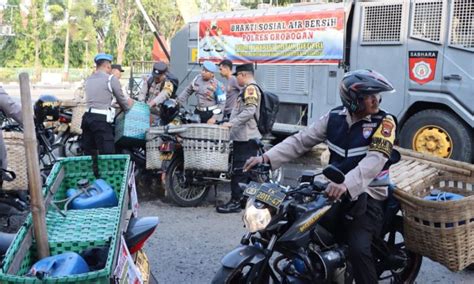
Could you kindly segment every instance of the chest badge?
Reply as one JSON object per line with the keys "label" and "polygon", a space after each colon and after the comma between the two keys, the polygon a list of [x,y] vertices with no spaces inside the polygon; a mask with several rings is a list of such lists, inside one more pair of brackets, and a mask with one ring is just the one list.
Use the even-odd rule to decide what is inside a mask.
{"label": "chest badge", "polygon": [[368,139],[372,133],[373,129],[372,127],[364,127],[362,131],[363,137],[366,139]]}

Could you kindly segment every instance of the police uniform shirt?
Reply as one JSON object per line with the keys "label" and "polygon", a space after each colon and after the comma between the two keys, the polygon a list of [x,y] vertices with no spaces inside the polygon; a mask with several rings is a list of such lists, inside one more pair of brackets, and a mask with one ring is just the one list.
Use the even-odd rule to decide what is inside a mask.
{"label": "police uniform shirt", "polygon": [[[5,91],[1,85],[0,88],[0,110],[4,112],[7,117],[11,117],[18,123],[22,124],[22,114],[21,105],[13,101],[13,100]],[[7,160],[7,156],[5,144],[3,138],[3,134],[0,128],[0,158],[2,162],[1,167],[5,169],[8,167]]]}
{"label": "police uniform shirt", "polygon": [[[222,117],[225,105],[225,101],[217,102],[217,98],[215,96],[215,92],[219,84],[217,79],[213,78],[207,81],[204,80],[201,75],[197,75],[194,79],[190,85],[182,91],[178,98],[178,102],[182,105],[184,105],[192,94],[195,93],[197,100],[197,107],[202,109],[217,105],[220,110],[221,108],[221,114],[212,116],[216,119],[221,119]],[[222,84],[219,85],[224,86]]]}
{"label": "police uniform shirt", "polygon": [[237,102],[238,97],[241,91],[241,87],[238,85],[237,80],[235,76],[231,76],[227,81],[225,85],[226,97],[225,111],[224,109],[225,114],[231,114],[232,111]]}
{"label": "police uniform shirt", "polygon": [[127,99],[124,95],[120,83],[116,77],[112,76],[110,79],[110,86],[112,90],[112,93],[110,92],[109,87],[109,79],[110,75],[102,71],[98,71],[88,77],[85,84],[85,88],[86,102],[88,108],[107,109],[111,107],[112,100],[114,95],[121,109],[128,110],[129,108]]}
{"label": "police uniform shirt", "polygon": [[[392,116],[386,115],[377,128],[372,129],[371,140],[366,156],[351,170],[345,176],[345,184],[352,198],[356,199],[361,193],[366,192],[375,199],[380,200],[384,200],[387,196],[387,186],[368,186],[381,172],[385,165],[391,152],[395,137],[396,125]],[[327,129],[330,112],[311,125],[298,133],[289,137],[269,150],[265,155],[269,158],[272,168],[279,168],[285,162],[298,158],[308,151],[314,146],[327,140]],[[344,116],[349,128],[358,121],[352,121],[352,117],[345,108],[338,113]],[[371,115],[361,119],[371,123]],[[360,135],[365,136],[362,132]]]}
{"label": "police uniform shirt", "polygon": [[260,92],[254,81],[243,88],[241,95],[239,95],[235,106],[233,110],[229,121],[232,126],[230,130],[230,140],[235,141],[248,141],[255,138],[259,139],[262,137],[258,129],[256,119],[259,119],[259,111],[261,96]]}
{"label": "police uniform shirt", "polygon": [[150,87],[148,84],[148,79],[143,81],[144,82],[138,98],[139,101],[145,101],[148,103],[155,100],[157,105],[162,103],[165,100],[171,97],[174,91],[174,86],[171,81],[165,79],[164,81],[158,83],[153,80]]}

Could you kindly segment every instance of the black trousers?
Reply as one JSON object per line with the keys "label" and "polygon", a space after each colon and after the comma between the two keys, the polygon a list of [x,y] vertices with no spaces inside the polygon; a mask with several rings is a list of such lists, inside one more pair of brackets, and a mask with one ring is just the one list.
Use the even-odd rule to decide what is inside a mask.
{"label": "black trousers", "polygon": [[201,120],[201,123],[207,123],[208,120],[213,117],[213,112],[211,111],[201,111],[197,109],[195,109],[194,113],[199,115]]}
{"label": "black trousers", "polygon": [[[352,216],[351,209],[355,207],[355,202],[343,201],[339,203],[335,203],[328,213],[321,219],[321,225],[334,234],[338,242],[343,242],[348,245],[349,253],[349,261],[351,262],[354,279],[357,284],[367,284],[378,283],[378,276],[375,267],[375,262],[372,255],[371,246],[373,238],[380,233],[383,224],[383,201],[379,201],[374,199],[365,193],[360,200],[366,199],[366,210],[358,210],[357,216]],[[349,221],[348,214],[354,218]]]}
{"label": "black trousers", "polygon": [[101,154],[115,154],[114,137],[112,124],[106,122],[106,116],[101,114],[86,112],[83,117],[81,127],[83,132],[82,135],[81,147],[86,155]]}
{"label": "black trousers", "polygon": [[250,173],[243,173],[242,169],[247,159],[258,154],[258,146],[256,143],[248,141],[244,142],[234,141],[233,144],[233,161],[232,165],[234,170],[231,179],[231,198],[234,200],[241,200],[243,192],[241,188],[239,187],[238,183],[246,183],[250,182]]}

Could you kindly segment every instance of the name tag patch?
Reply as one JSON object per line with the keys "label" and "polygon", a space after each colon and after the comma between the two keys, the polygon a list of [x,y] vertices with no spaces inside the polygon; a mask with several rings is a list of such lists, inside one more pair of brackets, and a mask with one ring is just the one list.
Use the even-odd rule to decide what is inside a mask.
{"label": "name tag patch", "polygon": [[362,131],[363,137],[366,139],[368,139],[372,133],[373,129],[372,127],[364,127]]}

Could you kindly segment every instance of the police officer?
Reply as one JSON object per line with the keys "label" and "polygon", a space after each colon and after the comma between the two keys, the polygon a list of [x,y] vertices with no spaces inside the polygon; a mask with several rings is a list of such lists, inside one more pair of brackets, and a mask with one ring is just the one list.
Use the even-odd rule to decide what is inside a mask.
{"label": "police officer", "polygon": [[219,67],[220,75],[226,79],[225,88],[226,96],[226,100],[224,112],[224,118],[229,118],[231,114],[232,110],[236,104],[238,96],[239,96],[241,87],[238,85],[236,77],[232,73],[232,69],[233,65],[232,61],[228,60],[229,59],[224,59],[219,63]]}
{"label": "police officer", "polygon": [[123,72],[124,72],[124,70],[121,65],[122,64],[112,64],[111,67],[111,74],[115,76],[118,80],[120,80]]}
{"label": "police officer", "polygon": [[221,120],[222,118],[225,105],[225,92],[223,84],[214,78],[214,73],[217,72],[217,66],[213,63],[209,61],[205,61],[200,75],[196,76],[191,83],[178,97],[178,102],[182,105],[184,105],[189,97],[194,93],[197,95],[197,105],[195,111],[195,113],[199,115],[202,123],[214,124],[217,120]]}
{"label": "police officer", "polygon": [[[6,117],[10,117],[20,124],[22,124],[22,117],[21,104],[15,103],[12,99],[6,92],[2,86],[0,86],[0,109]],[[3,136],[3,132],[0,128],[0,168],[6,170],[8,166],[7,157],[7,153]],[[2,172],[2,178],[0,178],[0,187],[3,180],[3,170]]]}
{"label": "police officer", "polygon": [[138,97],[139,101],[144,101],[150,106],[152,114],[159,115],[159,110],[154,106],[159,106],[167,99],[175,97],[179,82],[177,78],[170,72],[166,63],[159,61],[153,65],[152,77],[146,80]]}
{"label": "police officer", "polygon": [[380,98],[380,93],[392,91],[393,87],[381,74],[370,70],[357,70],[346,74],[340,84],[340,95],[343,105],[332,110],[310,126],[298,133],[288,138],[268,151],[263,156],[250,158],[245,164],[245,171],[261,162],[270,163],[273,168],[278,168],[284,163],[294,159],[308,151],[315,145],[326,141],[330,152],[330,163],[346,174],[344,184],[329,183],[326,191],[329,198],[338,199],[344,195],[349,198],[343,198],[341,203],[337,203],[325,217],[324,226],[331,231],[343,241],[347,243],[349,248],[349,255],[356,283],[377,283],[378,279],[371,251],[371,244],[373,236],[379,233],[381,229],[383,215],[382,205],[388,194],[387,186],[376,186],[386,184],[389,179],[388,172],[389,160],[395,138],[396,126],[395,118],[379,108]]}
{"label": "police officer", "polygon": [[240,202],[242,195],[242,191],[238,183],[248,183],[250,180],[248,173],[242,171],[245,162],[248,158],[256,155],[258,151],[258,145],[254,142],[249,141],[252,139],[260,139],[261,135],[257,126],[257,120],[259,117],[259,112],[261,96],[259,89],[254,79],[254,70],[252,64],[245,64],[236,67],[236,71],[235,75],[238,83],[242,90],[237,100],[236,105],[233,110],[229,122],[222,125],[230,127],[230,138],[233,142],[233,166],[234,172],[231,178],[231,198],[229,202],[216,208],[217,212],[222,213],[233,213],[241,211]]}
{"label": "police officer", "polygon": [[111,64],[113,57],[108,54],[100,53],[95,56],[94,61],[96,65],[96,72],[87,78],[85,85],[85,91],[87,110],[83,117],[81,127],[83,132],[82,137],[82,147],[86,155],[105,154],[111,154],[115,153],[113,130],[112,124],[114,117],[114,112],[111,105],[114,96],[118,103],[123,110],[127,111],[133,103],[132,99],[127,99],[123,94],[119,81],[114,75],[110,75],[111,71]]}

